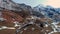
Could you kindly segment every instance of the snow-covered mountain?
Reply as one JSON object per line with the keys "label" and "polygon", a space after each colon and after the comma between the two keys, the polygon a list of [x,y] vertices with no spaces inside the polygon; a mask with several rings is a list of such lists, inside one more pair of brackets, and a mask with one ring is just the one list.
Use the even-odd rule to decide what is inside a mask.
{"label": "snow-covered mountain", "polygon": [[57,21],[60,21],[60,8],[55,8],[51,6],[47,5],[48,6],[45,6],[41,4],[33,8],[33,10],[42,14],[46,17],[49,18],[51,18]]}
{"label": "snow-covered mountain", "polygon": [[[6,23],[7,23],[6,25],[8,26],[8,25],[11,26],[10,23],[15,23],[15,26],[18,26],[19,25],[20,26],[21,24],[18,23],[22,23],[22,21],[25,21],[23,22],[23,25],[25,27],[24,25],[29,23],[29,24],[33,24],[34,25],[35,24],[35,21],[36,23],[39,23],[42,24],[42,23],[46,25],[39,25],[39,24],[36,24],[37,26],[46,26],[46,28],[50,29],[50,30],[53,30],[53,32],[56,32],[56,29],[57,29],[57,25],[55,24],[60,23],[59,21],[60,21],[60,8],[55,8],[48,5],[48,6],[45,6],[41,4],[33,8],[30,6],[25,4],[18,4],[18,3],[14,4],[12,7],[14,7],[12,9],[14,8],[16,10],[12,11],[8,9],[8,10],[6,10],[4,11],[4,10],[2,10],[2,7],[0,8],[0,10],[2,10],[2,11],[0,11],[0,24],[2,22],[3,24],[0,25],[3,25],[4,23],[3,22],[6,21]],[[50,29],[51,26],[53,29]],[[25,22],[28,22],[28,23],[25,23]],[[59,25],[58,27],[60,27]],[[60,29],[58,29],[60,31]],[[49,30],[47,30],[48,32]],[[2,15],[2,18],[1,15]],[[19,11],[19,10],[21,10]],[[42,21],[40,22],[40,21]],[[7,25],[7,24],[9,24]],[[0,29],[2,29],[0,28]],[[6,8],[5,8],[6,9]],[[37,22],[36,21],[37,21]],[[50,27],[49,26],[50,26]],[[45,29],[46,30],[46,29]]]}

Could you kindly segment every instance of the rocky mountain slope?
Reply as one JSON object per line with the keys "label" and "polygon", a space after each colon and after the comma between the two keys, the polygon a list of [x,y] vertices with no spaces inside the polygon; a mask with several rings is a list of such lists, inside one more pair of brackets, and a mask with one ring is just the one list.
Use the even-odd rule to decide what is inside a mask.
{"label": "rocky mountain slope", "polygon": [[[56,34],[57,33],[60,34],[60,8],[55,8],[50,6],[38,5],[38,6],[32,8],[31,6],[25,4],[17,4],[17,3],[16,4],[14,3],[14,5],[16,5],[16,6],[13,6],[15,8],[15,10],[10,10],[5,8],[0,7],[0,32],[2,34],[6,33],[6,34],[40,34],[41,33],[41,34]],[[11,33],[11,32],[13,32]],[[8,31],[9,31],[9,32]],[[7,32],[8,32],[8,33]]]}

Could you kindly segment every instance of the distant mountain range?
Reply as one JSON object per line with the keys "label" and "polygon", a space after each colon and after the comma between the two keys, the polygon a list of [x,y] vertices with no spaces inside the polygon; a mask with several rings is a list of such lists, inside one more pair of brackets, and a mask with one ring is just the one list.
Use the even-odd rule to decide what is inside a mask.
{"label": "distant mountain range", "polygon": [[[41,4],[37,6],[32,8],[31,6],[25,4],[21,4],[15,3],[10,1],[9,4],[10,4],[10,8],[8,7],[4,7],[6,8],[2,7],[4,8],[0,7],[0,11],[1,10],[5,9],[12,10],[19,13],[19,12],[23,11],[22,14],[25,10],[26,11],[25,13],[27,16],[27,14],[31,14],[38,17],[42,18],[47,17],[45,18],[50,18],[56,21],[60,21],[60,8],[55,8],[51,6],[47,5],[48,6],[45,6]],[[7,6],[9,6],[8,4]],[[3,0],[1,0],[1,1],[2,1]],[[3,4],[4,4],[4,3],[3,2]],[[12,3],[12,4],[11,5],[11,3]],[[1,3],[1,5],[2,5],[2,4]],[[28,13],[28,12],[29,12],[30,13]]]}
{"label": "distant mountain range", "polygon": [[[41,4],[42,5],[39,5],[33,8],[33,10],[42,14],[46,17],[54,19],[56,21],[60,21],[60,8],[55,8],[51,6],[47,5],[49,6],[45,6]],[[37,12],[37,14],[38,14],[38,13]]]}

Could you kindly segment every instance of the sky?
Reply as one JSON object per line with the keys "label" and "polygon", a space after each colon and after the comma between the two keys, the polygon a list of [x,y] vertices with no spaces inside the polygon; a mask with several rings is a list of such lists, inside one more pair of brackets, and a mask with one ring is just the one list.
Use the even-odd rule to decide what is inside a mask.
{"label": "sky", "polygon": [[44,3],[47,5],[50,5],[57,8],[60,8],[60,0],[48,0]]}
{"label": "sky", "polygon": [[33,7],[43,3],[46,1],[44,0],[13,0],[14,2],[19,3],[24,3]]}
{"label": "sky", "polygon": [[13,0],[14,2],[19,3],[24,3],[33,7],[34,7],[40,4],[49,5],[53,7],[57,7],[56,8],[60,7],[60,0]]}

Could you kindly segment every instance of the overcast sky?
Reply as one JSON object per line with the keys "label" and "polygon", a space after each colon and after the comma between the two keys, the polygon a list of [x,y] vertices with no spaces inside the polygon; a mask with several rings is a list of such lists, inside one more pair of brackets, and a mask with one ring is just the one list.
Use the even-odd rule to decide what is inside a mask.
{"label": "overcast sky", "polygon": [[24,3],[33,7],[39,5],[39,4],[50,5],[57,8],[58,7],[60,7],[60,0],[13,0],[14,2],[19,3]]}

